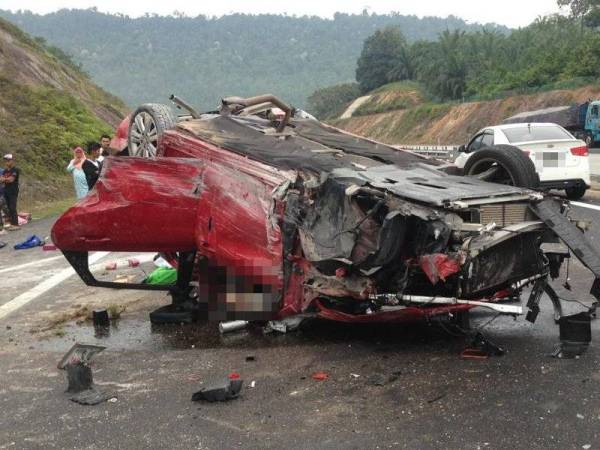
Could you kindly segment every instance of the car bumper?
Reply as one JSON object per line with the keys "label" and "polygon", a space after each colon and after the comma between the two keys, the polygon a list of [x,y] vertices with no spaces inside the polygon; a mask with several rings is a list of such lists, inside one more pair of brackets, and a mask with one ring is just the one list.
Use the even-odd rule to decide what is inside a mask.
{"label": "car bumper", "polygon": [[584,185],[588,188],[590,187],[589,183],[582,179],[565,179],[561,180],[548,180],[539,182],[542,189],[558,189],[560,190],[568,188],[573,187]]}

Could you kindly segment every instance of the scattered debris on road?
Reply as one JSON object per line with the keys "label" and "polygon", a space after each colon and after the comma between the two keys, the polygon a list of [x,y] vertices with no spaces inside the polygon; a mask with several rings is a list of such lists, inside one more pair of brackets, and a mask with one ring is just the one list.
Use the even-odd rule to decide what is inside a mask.
{"label": "scattered debris on road", "polygon": [[192,401],[205,401],[209,402],[226,401],[238,398],[242,387],[243,381],[239,376],[232,378],[233,373],[227,378],[213,382],[204,387],[192,395]]}
{"label": "scattered debris on road", "polygon": [[106,327],[110,326],[110,322],[108,312],[106,309],[102,309],[98,310],[94,310],[92,314],[93,314],[93,322],[94,326],[106,326]]}
{"label": "scattered debris on road", "polygon": [[219,323],[219,332],[222,334],[228,333],[245,329],[248,326],[249,322],[244,320],[238,320],[234,321],[224,322]]}
{"label": "scattered debris on road", "polygon": [[328,373],[323,371],[317,371],[319,372],[315,372],[311,375],[314,380],[321,381],[327,380],[329,377]]}
{"label": "scattered debris on road", "polygon": [[15,244],[13,248],[16,250],[22,250],[29,249],[41,246],[42,246],[46,243],[41,238],[36,235],[32,235],[28,237],[28,238],[21,242],[17,244]]}
{"label": "scattered debris on road", "polygon": [[285,333],[297,330],[305,319],[316,316],[312,314],[300,314],[293,316],[287,317],[281,320],[274,320],[267,322],[267,325],[263,328],[263,333],[266,334],[274,332]]}
{"label": "scattered debris on road", "polygon": [[94,385],[93,380],[92,370],[89,364],[92,359],[99,353],[105,349],[105,347],[86,344],[81,344],[77,343],[66,353],[58,364],[58,368],[66,370],[68,385],[66,392],[72,395],[68,398],[75,402],[84,405],[95,405],[113,398],[115,396],[100,389]]}
{"label": "scattered debris on road", "polygon": [[468,359],[475,360],[486,359],[491,356],[502,356],[506,352],[500,347],[485,337],[482,333],[478,332],[475,335],[469,347],[461,352],[461,359]]}
{"label": "scattered debris on road", "polygon": [[577,358],[586,351],[591,341],[591,314],[588,312],[580,312],[580,313],[562,317],[559,319],[560,341],[551,356],[561,359],[570,359]]}
{"label": "scattered debris on road", "polygon": [[68,364],[76,364],[81,362],[87,365],[99,353],[106,349],[107,347],[88,344],[75,343],[58,363],[57,368],[63,370],[65,369]]}

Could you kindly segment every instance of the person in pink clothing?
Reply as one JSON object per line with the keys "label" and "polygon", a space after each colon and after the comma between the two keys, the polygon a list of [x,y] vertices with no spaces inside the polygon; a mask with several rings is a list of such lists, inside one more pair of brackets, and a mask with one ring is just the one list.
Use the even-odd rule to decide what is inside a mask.
{"label": "person in pink clothing", "polygon": [[86,155],[81,147],[74,148],[74,158],[70,162],[66,170],[73,174],[74,185],[77,199],[83,198],[88,192],[88,186],[85,174],[82,167],[84,162],[86,161]]}

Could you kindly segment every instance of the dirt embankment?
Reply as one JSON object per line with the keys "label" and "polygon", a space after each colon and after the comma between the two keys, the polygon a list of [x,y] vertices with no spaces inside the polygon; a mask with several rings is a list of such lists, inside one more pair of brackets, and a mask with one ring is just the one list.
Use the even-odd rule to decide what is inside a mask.
{"label": "dirt embankment", "polygon": [[425,104],[407,109],[353,117],[348,119],[333,121],[334,125],[360,135],[364,135],[390,144],[424,144],[439,145],[460,144],[466,142],[471,135],[483,127],[498,124],[504,119],[520,112],[555,106],[565,105],[600,98],[600,85],[592,85],[572,90],[559,90],[527,95],[521,95],[493,101],[470,102],[461,104]]}

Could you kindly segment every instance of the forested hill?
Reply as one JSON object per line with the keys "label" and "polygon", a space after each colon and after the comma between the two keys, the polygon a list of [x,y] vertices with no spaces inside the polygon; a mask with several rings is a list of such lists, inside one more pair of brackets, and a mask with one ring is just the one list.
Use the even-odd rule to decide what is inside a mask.
{"label": "forested hill", "polygon": [[[134,19],[125,16],[109,15],[92,10],[62,10],[48,15],[36,15],[28,12],[14,13],[0,11],[1,15],[33,35],[41,37],[70,54],[97,83],[124,99],[130,106],[149,101],[164,101],[173,91],[202,109],[214,107],[221,97],[231,95],[247,96],[262,93],[274,93],[296,105],[303,106],[308,96],[318,88],[355,79],[356,62],[365,39],[377,29],[390,25],[398,25],[408,40],[433,39],[444,30],[478,30],[483,26],[468,24],[455,17],[440,18],[393,15],[358,15],[336,14],[332,20],[315,17],[298,17],[271,15],[229,15],[218,18],[199,18],[148,16]],[[507,32],[507,28],[486,24],[489,29]]]}

